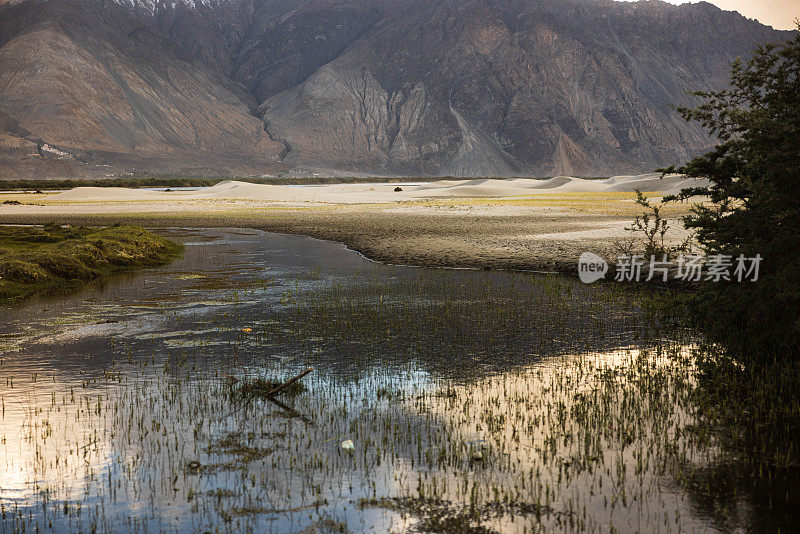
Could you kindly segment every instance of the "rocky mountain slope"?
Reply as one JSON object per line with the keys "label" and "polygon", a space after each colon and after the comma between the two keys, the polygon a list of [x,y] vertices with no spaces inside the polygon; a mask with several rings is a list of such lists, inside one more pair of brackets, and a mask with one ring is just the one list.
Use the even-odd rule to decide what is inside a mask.
{"label": "rocky mountain slope", "polygon": [[[28,175],[88,175],[126,170],[253,174],[308,167],[389,174],[481,176],[636,173],[683,160],[706,149],[712,141],[701,130],[680,120],[671,106],[688,103],[686,91],[723,87],[731,59],[746,55],[754,44],[789,36],[705,3],[676,6],[657,1],[561,0],[534,2],[527,0],[63,0],[21,0],[0,4],[0,177]],[[45,143],[57,152],[41,150]]]}

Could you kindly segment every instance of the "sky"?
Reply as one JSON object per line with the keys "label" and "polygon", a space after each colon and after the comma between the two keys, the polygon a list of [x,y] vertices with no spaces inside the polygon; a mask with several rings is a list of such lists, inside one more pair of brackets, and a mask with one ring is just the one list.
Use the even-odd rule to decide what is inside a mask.
{"label": "sky", "polygon": [[[746,17],[756,19],[764,24],[772,26],[777,29],[797,29],[793,19],[800,18],[800,0],[706,0],[722,9],[737,11]],[[687,3],[688,0],[666,0],[675,4]],[[691,0],[693,4],[697,0]]]}

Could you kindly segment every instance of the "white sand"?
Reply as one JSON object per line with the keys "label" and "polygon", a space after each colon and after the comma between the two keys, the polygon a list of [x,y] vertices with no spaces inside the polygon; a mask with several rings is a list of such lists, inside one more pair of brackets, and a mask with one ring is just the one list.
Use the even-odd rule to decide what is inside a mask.
{"label": "white sand", "polygon": [[[562,175],[548,180],[524,179],[447,180],[420,184],[399,184],[403,191],[395,192],[396,184],[346,184],[311,186],[260,185],[229,181],[202,190],[169,192],[136,189],[83,187],[56,194],[7,194],[9,199],[19,199],[23,204],[0,204],[0,221],[15,224],[57,221],[73,224],[106,224],[123,221],[147,226],[250,227],[276,232],[303,234],[342,242],[373,259],[411,265],[558,270],[574,271],[578,256],[586,250],[611,258],[632,238],[626,228],[642,208],[634,203],[631,194],[602,194],[608,192],[643,190],[652,198],[678,191],[681,187],[705,185],[682,176],[619,176],[604,180],[587,180]],[[673,226],[666,238],[670,245],[686,237],[678,218],[689,212],[689,204],[668,204],[664,212]]]}
{"label": "white sand", "polygon": [[395,184],[341,184],[316,186],[266,185],[232,181],[222,182],[210,188],[194,191],[175,191],[171,192],[120,188],[79,187],[53,196],[51,200],[73,202],[97,201],[106,202],[145,201],[223,200],[248,200],[264,202],[286,202],[291,203],[306,202],[351,204],[366,203],[381,203],[428,198],[505,197],[518,197],[559,192],[630,192],[637,188],[650,193],[673,194],[685,187],[709,185],[704,180],[688,179],[682,175],[671,175],[661,178],[657,173],[635,176],[618,176],[603,180],[591,180],[562,176],[546,180],[534,179],[518,179],[508,180],[490,179],[438,181],[420,185],[400,185],[402,191],[394,192]]}

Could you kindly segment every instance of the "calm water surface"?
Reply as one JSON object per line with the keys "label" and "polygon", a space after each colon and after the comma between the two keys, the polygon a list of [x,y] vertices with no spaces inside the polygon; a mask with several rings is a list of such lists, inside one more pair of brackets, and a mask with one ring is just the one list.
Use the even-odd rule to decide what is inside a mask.
{"label": "calm water surface", "polygon": [[[447,531],[702,531],[727,529],[682,484],[687,474],[714,461],[714,446],[698,447],[684,430],[694,422],[687,396],[693,373],[683,358],[689,347],[646,328],[635,296],[612,287],[586,286],[568,278],[536,274],[403,268],[372,263],[334,243],[246,230],[174,230],[164,232],[187,245],[184,256],[169,266],[112,279],[74,295],[35,300],[0,312],[0,394],[0,502],[3,531],[272,531],[276,532]],[[313,364],[316,370],[303,381],[308,390],[275,403],[241,393],[251,379],[283,380]],[[352,439],[353,451],[340,447]]]}

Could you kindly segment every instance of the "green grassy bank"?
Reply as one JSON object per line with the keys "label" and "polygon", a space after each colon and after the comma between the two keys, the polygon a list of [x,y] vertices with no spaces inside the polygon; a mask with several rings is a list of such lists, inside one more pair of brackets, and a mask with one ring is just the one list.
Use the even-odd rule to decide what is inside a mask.
{"label": "green grassy bank", "polygon": [[139,227],[133,226],[115,226],[103,228],[65,227],[55,224],[49,224],[42,227],[0,227],[0,303],[6,303],[38,294],[74,289],[90,281],[120,272],[166,264],[180,254],[182,246]]}

